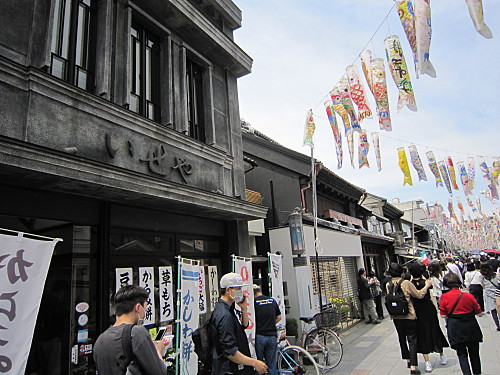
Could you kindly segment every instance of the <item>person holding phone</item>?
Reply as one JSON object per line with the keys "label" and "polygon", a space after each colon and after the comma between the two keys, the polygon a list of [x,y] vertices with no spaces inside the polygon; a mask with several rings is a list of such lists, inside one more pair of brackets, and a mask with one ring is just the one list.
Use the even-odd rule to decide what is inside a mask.
{"label": "person holding phone", "polygon": [[[212,355],[212,375],[218,375],[231,374],[254,375],[256,370],[259,374],[264,374],[268,368],[264,362],[252,358],[245,330],[249,324],[247,308],[248,308],[242,288],[245,285],[240,275],[235,273],[227,273],[220,279],[221,296],[216,304],[210,321],[210,325],[214,335],[214,347]],[[241,312],[235,309],[236,303],[240,307]]]}
{"label": "person holding phone", "polygon": [[114,297],[114,305],[117,318],[115,323],[99,336],[94,346],[93,355],[99,375],[115,375],[132,374],[155,375],[168,375],[167,367],[162,358],[162,352],[166,344],[163,340],[153,341],[147,330],[142,325],[145,318],[149,293],[143,288],[136,285],[126,285],[118,290]]}

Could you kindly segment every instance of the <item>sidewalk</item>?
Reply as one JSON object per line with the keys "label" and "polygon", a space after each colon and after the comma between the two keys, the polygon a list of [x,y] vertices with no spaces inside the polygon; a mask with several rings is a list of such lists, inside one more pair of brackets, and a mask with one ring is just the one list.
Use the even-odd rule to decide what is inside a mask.
{"label": "sidewalk", "polygon": [[[408,375],[410,371],[406,366],[406,361],[402,360],[396,331],[390,318],[386,317],[379,325],[366,325],[363,321],[340,336],[344,345],[344,355],[340,364],[327,374],[352,375]],[[486,314],[477,318],[483,333],[483,341],[480,345],[480,352],[482,364],[483,375],[494,375],[500,374],[500,332],[496,328],[490,314]],[[440,364],[439,353],[430,353],[430,360],[433,366],[432,374],[440,375],[449,374],[462,374],[455,351],[450,348],[445,348],[444,353],[448,358],[448,363],[444,366]],[[425,365],[423,357],[420,353],[418,357],[420,371],[425,374]],[[446,331],[442,325],[445,336]]]}

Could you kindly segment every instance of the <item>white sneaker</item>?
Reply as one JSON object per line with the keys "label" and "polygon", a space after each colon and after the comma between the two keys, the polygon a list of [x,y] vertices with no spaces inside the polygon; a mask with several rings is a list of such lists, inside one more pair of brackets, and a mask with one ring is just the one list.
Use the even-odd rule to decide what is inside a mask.
{"label": "white sneaker", "polygon": [[432,372],[432,366],[431,362],[425,362],[425,371],[428,372]]}
{"label": "white sneaker", "polygon": [[446,365],[447,363],[447,357],[444,355],[443,354],[440,358],[440,361],[441,365]]}

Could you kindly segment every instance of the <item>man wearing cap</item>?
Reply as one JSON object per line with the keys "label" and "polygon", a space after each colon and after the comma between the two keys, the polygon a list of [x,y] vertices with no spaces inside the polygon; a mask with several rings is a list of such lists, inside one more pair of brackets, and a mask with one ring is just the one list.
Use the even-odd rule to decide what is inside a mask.
{"label": "man wearing cap", "polygon": [[253,289],[255,298],[254,302],[255,310],[256,334],[256,338],[255,342],[257,358],[262,361],[265,357],[266,364],[270,367],[268,371],[269,375],[277,375],[277,332],[276,325],[281,319],[281,312],[279,306],[273,298],[263,295],[261,288],[257,285],[253,285]]}
{"label": "man wearing cap", "polygon": [[[214,347],[212,367],[212,374],[217,375],[234,374],[253,375],[255,370],[263,375],[267,370],[267,365],[263,362],[255,359],[251,357],[248,341],[245,330],[248,326],[248,318],[247,307],[243,293],[242,288],[245,285],[240,275],[235,273],[227,273],[220,279],[221,296],[216,304],[212,315],[211,322],[214,333]],[[235,302],[240,307],[241,313],[235,310]]]}

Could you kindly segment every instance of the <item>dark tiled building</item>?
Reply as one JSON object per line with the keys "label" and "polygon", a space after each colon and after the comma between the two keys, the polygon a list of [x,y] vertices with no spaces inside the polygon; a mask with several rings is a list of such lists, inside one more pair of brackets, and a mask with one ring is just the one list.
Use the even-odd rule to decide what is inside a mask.
{"label": "dark tiled building", "polygon": [[203,264],[219,265],[219,273],[229,270],[229,253],[248,255],[248,220],[266,217],[266,207],[246,202],[237,85],[237,78],[250,72],[252,61],[233,41],[233,30],[241,26],[241,12],[231,0],[20,0],[0,2],[0,227],[52,237],[61,237],[64,241],[56,247],[46,284],[29,363],[30,370],[39,373],[94,373],[90,353],[73,359],[71,353],[77,342],[78,325],[75,319],[75,306],[80,302],[89,302],[88,344],[109,325],[109,296],[115,289],[115,268],[132,266],[136,282],[138,267],[174,264],[177,255],[201,260]]}

